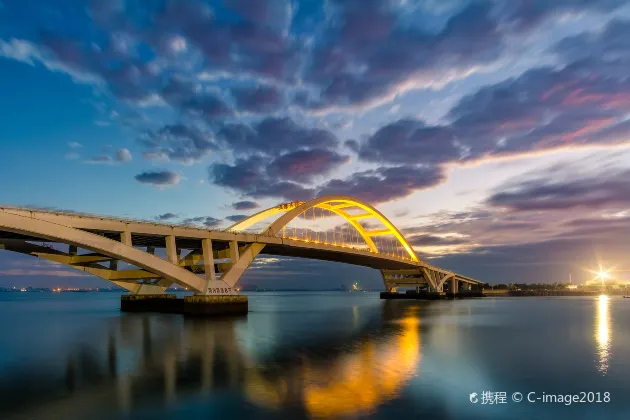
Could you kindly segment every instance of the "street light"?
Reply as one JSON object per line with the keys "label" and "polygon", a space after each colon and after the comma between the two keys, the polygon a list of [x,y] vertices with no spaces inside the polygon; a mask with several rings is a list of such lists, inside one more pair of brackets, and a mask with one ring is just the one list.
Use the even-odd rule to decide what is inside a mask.
{"label": "street light", "polygon": [[610,278],[611,277],[609,273],[610,272],[604,271],[600,268],[600,270],[597,274],[597,277],[601,279],[602,285],[601,284],[602,292],[604,292],[605,288],[605,280]]}

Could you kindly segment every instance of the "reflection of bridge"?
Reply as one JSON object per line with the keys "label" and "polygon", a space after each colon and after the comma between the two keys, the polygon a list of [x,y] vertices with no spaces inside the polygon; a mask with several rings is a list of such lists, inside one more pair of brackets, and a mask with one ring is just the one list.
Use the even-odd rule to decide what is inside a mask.
{"label": "reflection of bridge", "polygon": [[[246,400],[267,411],[283,414],[282,418],[338,417],[364,415],[397,398],[418,369],[421,359],[420,308],[409,302],[386,301],[382,310],[368,311],[369,323],[362,327],[345,328],[341,336],[332,336],[325,330],[305,335],[306,342],[280,342],[267,354],[246,350],[238,336],[239,319],[224,318],[216,319],[166,317],[132,314],[119,318],[84,344],[74,348],[57,362],[52,358],[43,366],[17,366],[0,377],[0,393],[6,397],[5,411],[19,415],[9,418],[116,418],[122,413],[128,413],[188,399],[197,394],[211,404],[210,397],[221,398],[221,392],[238,390]],[[335,321],[343,324],[351,319],[335,317]],[[105,344],[97,347],[92,340]],[[58,365],[67,367],[59,371]]]}
{"label": "reflection of bridge", "polygon": [[[433,291],[442,291],[445,283],[449,282],[451,292],[458,292],[460,282],[471,286],[480,282],[420,261],[412,248],[394,225],[377,210],[368,204],[354,198],[342,196],[328,196],[309,201],[284,204],[258,213],[237,223],[222,232],[178,225],[161,224],[70,213],[52,212],[32,209],[0,208],[0,248],[39,257],[76,268],[108,280],[136,294],[161,294],[174,283],[200,294],[235,294],[234,286],[258,254],[290,256],[341,262],[380,269],[387,290],[394,291],[400,286],[427,287]],[[277,219],[260,231],[247,230],[278,214]],[[155,255],[156,248],[166,249],[166,260]],[[332,223],[334,217],[343,219],[341,225]],[[55,243],[54,247],[32,242]],[[182,250],[190,251],[182,256]]]}

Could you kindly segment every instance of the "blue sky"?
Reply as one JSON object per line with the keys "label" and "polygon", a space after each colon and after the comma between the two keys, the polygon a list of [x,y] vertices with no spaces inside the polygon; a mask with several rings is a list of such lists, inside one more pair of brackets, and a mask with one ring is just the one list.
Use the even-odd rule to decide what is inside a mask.
{"label": "blue sky", "polygon": [[[46,207],[153,220],[170,212],[172,222],[211,216],[214,227],[227,227],[229,215],[249,213],[279,203],[333,193],[353,195],[377,205],[407,236],[419,254],[438,264],[487,281],[564,281],[571,272],[577,280],[589,278],[584,269],[600,263],[622,266],[630,250],[627,225],[630,220],[630,144],[627,140],[630,110],[630,8],[625,1],[379,0],[261,0],[185,1],[154,0],[34,1],[1,0],[0,5],[0,167],[2,204]],[[247,281],[284,287],[315,264],[329,286],[367,276],[376,288],[379,276],[353,267],[271,259]],[[31,260],[1,254],[0,284],[49,282]],[[90,282],[85,278],[67,277],[67,282]],[[66,271],[54,267],[57,283]],[[245,211],[235,203],[254,202]]]}

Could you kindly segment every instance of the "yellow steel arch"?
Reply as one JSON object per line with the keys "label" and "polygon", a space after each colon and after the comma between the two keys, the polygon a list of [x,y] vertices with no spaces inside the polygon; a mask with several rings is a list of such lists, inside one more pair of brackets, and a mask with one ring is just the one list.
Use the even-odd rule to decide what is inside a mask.
{"label": "yellow steel arch", "polygon": [[288,203],[277,206],[261,211],[238,222],[237,222],[225,229],[225,231],[242,231],[248,228],[261,221],[268,219],[268,218],[280,213],[285,213],[299,205],[303,204],[303,202],[295,202],[291,203]]}
{"label": "yellow steel arch", "polygon": [[[320,208],[336,213],[346,220],[359,232],[373,253],[379,252],[371,236],[391,234],[398,240],[413,261],[419,261],[415,253],[404,237],[392,223],[381,213],[369,204],[355,198],[347,196],[325,196],[306,202],[297,202],[285,204],[262,211],[229,227],[225,230],[234,231],[243,230],[267,218],[280,213],[285,213],[271,224],[265,232],[271,235],[276,235],[291,221],[304,212],[312,208]],[[357,220],[368,217],[378,219],[387,229],[376,231],[367,231]],[[367,212],[359,215],[351,215],[342,208],[357,207]]]}

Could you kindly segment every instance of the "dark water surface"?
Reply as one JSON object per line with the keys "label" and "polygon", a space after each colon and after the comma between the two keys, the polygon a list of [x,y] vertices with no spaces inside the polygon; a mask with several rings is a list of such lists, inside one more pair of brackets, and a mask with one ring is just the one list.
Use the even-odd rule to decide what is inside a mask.
{"label": "dark water surface", "polygon": [[[250,295],[250,312],[247,317],[223,319],[199,319],[167,314],[120,314],[118,293],[0,293],[0,418],[67,419],[176,419],[185,418],[224,419],[376,418],[381,419],[425,418],[502,419],[517,418],[630,419],[630,300],[621,298],[506,298],[432,302],[381,301],[375,293],[259,293]],[[526,401],[529,392],[532,399],[547,394],[575,394],[586,401],[599,397],[579,392],[599,392],[600,403],[550,403]],[[483,392],[493,392],[492,404],[482,404]],[[515,391],[523,394],[523,402],[512,401]],[[474,392],[478,403],[469,402]]]}

